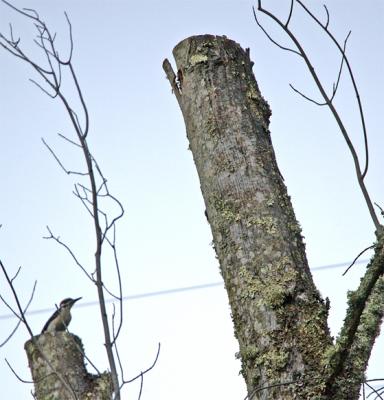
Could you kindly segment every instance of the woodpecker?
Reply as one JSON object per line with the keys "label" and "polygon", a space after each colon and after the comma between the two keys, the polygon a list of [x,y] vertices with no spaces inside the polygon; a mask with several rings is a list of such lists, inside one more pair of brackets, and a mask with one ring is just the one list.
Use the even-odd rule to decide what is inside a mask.
{"label": "woodpecker", "polygon": [[61,301],[59,307],[48,320],[44,326],[42,332],[43,333],[47,332],[62,331],[66,330],[71,320],[71,315],[70,311],[75,302],[81,299],[81,297],[75,299],[67,298]]}

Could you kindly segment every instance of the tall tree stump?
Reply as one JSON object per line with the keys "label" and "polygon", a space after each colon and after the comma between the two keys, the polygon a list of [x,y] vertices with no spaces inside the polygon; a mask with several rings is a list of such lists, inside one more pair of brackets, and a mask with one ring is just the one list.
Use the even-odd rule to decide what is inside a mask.
{"label": "tall tree stump", "polygon": [[168,60],[164,61],[163,66],[183,114],[190,146],[199,177],[207,214],[211,227],[214,243],[231,308],[235,334],[239,342],[243,373],[250,399],[308,399],[321,398],[324,371],[328,367],[319,361],[332,343],[327,324],[328,308],[314,285],[307,262],[301,231],[275,159],[269,129],[270,108],[261,95],[253,73],[249,50],[244,51],[237,43],[222,36],[203,35],[188,38],[179,43],[173,51],[178,73],[174,73]]}

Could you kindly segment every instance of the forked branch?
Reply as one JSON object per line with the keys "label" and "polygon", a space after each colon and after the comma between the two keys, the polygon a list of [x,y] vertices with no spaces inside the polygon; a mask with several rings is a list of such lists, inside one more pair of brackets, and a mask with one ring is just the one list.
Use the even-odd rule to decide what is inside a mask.
{"label": "forked branch", "polygon": [[[290,24],[292,17],[293,4],[291,2],[290,14],[287,22],[284,22],[275,15],[262,6],[261,0],[258,0],[258,11],[272,19],[288,36],[296,48],[295,50],[281,45],[273,39],[258,19],[255,9],[253,11],[256,23],[266,35],[271,42],[280,48],[294,53],[300,56],[304,61],[325,103],[317,102],[296,89],[293,89],[302,96],[318,105],[326,105],[330,110],[346,142],[353,159],[355,171],[359,186],[364,198],[372,220],[378,234],[382,228],[374,209],[373,204],[365,184],[364,179],[367,173],[369,156],[368,151],[368,138],[363,109],[358,88],[354,76],[353,72],[346,53],[346,46],[350,33],[347,36],[342,46],[328,29],[329,21],[329,13],[326,8],[327,18],[326,23],[322,23],[300,0],[294,0],[295,3],[299,4],[309,17],[319,25],[336,46],[341,55],[342,59],[336,82],[333,87],[331,95],[328,95],[307,53],[304,49],[300,41],[290,28]],[[363,169],[361,166],[360,161],[347,129],[333,101],[339,85],[342,69],[344,64],[346,65],[355,93],[356,100],[358,105],[359,113],[362,126],[365,147],[365,165]]]}

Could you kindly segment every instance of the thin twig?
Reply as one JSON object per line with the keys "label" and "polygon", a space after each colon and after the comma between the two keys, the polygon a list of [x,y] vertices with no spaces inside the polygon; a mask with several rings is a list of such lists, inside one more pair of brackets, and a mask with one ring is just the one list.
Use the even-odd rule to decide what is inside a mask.
{"label": "thin twig", "polygon": [[27,380],[21,378],[12,367],[11,365],[5,357],[5,361],[8,366],[12,372],[20,382],[28,384],[33,384],[36,382]]}
{"label": "thin twig", "polygon": [[292,90],[301,96],[305,99],[319,106],[326,106],[327,104],[328,103],[324,102],[321,103],[313,99],[306,95],[302,92],[297,89],[291,84],[289,84]]}
{"label": "thin twig", "polygon": [[128,380],[123,382],[125,384],[130,383],[136,380],[142,376],[144,374],[145,374],[151,370],[155,366],[157,362],[159,357],[160,351],[161,346],[159,342],[158,344],[158,348],[156,356],[154,361],[150,367],[143,371],[139,374],[132,378]]}
{"label": "thin twig", "polygon": [[[22,318],[19,317],[17,313],[15,313],[13,309],[11,309],[14,314],[18,319],[18,321],[15,327],[10,334],[0,345],[0,347],[3,347],[12,337],[17,330],[21,322],[23,322]],[[29,307],[32,302],[35,292],[37,284],[37,281],[35,281],[30,297],[23,311],[23,315],[25,315]],[[21,269],[21,267],[20,266],[15,276],[11,280],[12,285],[14,280]],[[3,301],[4,303],[4,299],[2,299]]]}
{"label": "thin twig", "polygon": [[141,380],[140,378],[140,387],[139,391],[138,400],[142,399],[141,398],[143,387],[143,373],[141,373],[140,376]]}
{"label": "thin twig", "polygon": [[42,238],[46,239],[49,240],[49,239],[53,239],[55,241],[67,250],[68,254],[69,253],[76,264],[93,283],[94,281],[93,277],[87,272],[87,271],[79,261],[73,252],[68,245],[61,241],[59,237],[54,236],[51,230],[50,229],[49,226],[46,227],[48,231],[50,236],[46,236]]}
{"label": "thin twig", "polygon": [[381,216],[383,216],[384,218],[384,210],[380,205],[375,202],[374,205],[379,208]]}
{"label": "thin twig", "polygon": [[324,4],[323,6],[325,10],[327,19],[326,22],[323,27],[324,27],[325,30],[327,30],[330,20],[330,17],[328,9],[326,5]]}
{"label": "thin twig", "polygon": [[[75,187],[75,191],[73,191],[73,194],[78,198],[79,198],[82,203],[90,215],[93,220],[94,216],[92,210],[88,205],[88,204],[92,205],[92,202],[85,196],[86,197],[81,196],[81,195],[78,189],[79,185],[80,184],[75,184],[74,187]],[[84,189],[83,190],[84,192]]]}
{"label": "thin twig", "polygon": [[88,109],[85,102],[81,88],[78,81],[77,76],[74,70],[74,68],[71,62],[68,63],[68,64],[72,78],[75,84],[79,97],[80,101],[82,105],[85,117],[85,127],[82,135],[84,140],[85,140],[88,134],[89,128],[89,118]]}
{"label": "thin twig", "polygon": [[13,282],[17,277],[19,273],[21,270],[21,266],[19,266],[19,267],[15,274],[11,279],[12,284]]}
{"label": "thin twig", "polygon": [[[33,337],[33,333],[25,317],[24,312],[22,308],[17,294],[12,281],[8,275],[8,274],[1,260],[0,261],[0,266],[6,279],[11,290],[18,309],[18,314],[16,314],[21,320],[25,326],[29,333],[31,337]],[[33,292],[33,294],[36,286],[36,281],[34,285]]]}
{"label": "thin twig", "polygon": [[19,327],[22,321],[20,320],[22,319],[19,319],[15,327],[8,336],[1,344],[0,342],[0,348],[4,346],[13,336]]}
{"label": "thin twig", "polygon": [[[259,21],[254,7],[252,7],[254,17],[255,21],[259,27],[271,42],[274,44],[279,48],[285,51],[291,52],[301,57],[301,54],[297,51],[293,49],[283,46],[273,39],[271,36],[264,27]],[[260,10],[263,12],[265,11],[261,9],[261,1],[259,0],[258,3],[258,10]],[[286,24],[286,27],[288,27],[288,24]]]}
{"label": "thin twig", "polygon": [[[285,24],[286,28],[288,26],[292,16],[294,3],[294,0],[291,0],[291,2],[289,14],[287,20]],[[254,13],[255,15],[255,12]]]}
{"label": "thin twig", "polygon": [[[124,382],[124,371],[118,348],[116,344],[116,342],[114,342],[114,346],[116,355],[118,361],[121,377],[121,382]],[[115,306],[113,302],[112,304],[113,308],[112,319],[112,335],[115,339],[115,336],[116,338],[114,321],[115,317]],[[123,386],[120,386],[120,390],[122,387]]]}
{"label": "thin twig", "polygon": [[[357,103],[358,104],[359,114],[363,132],[365,152],[365,166],[361,175],[363,180],[368,172],[369,159],[368,140],[368,136],[366,126],[364,113],[359,91],[356,82],[351,66],[347,57],[344,52],[344,58],[354,90]],[[305,11],[319,26],[323,27],[325,31],[341,53],[343,53],[342,48],[332,33],[327,29],[329,21],[329,14],[328,10],[326,6],[324,6],[327,13],[327,23],[324,27],[320,21],[300,0],[296,0],[297,2]],[[378,229],[377,225],[375,229]]]}
{"label": "thin twig", "polygon": [[64,134],[58,133],[58,136],[70,143],[77,147],[81,148],[81,145],[70,139],[63,135]]}
{"label": "thin twig", "polygon": [[[298,39],[284,23],[272,13],[262,7],[261,0],[258,0],[258,10],[269,17],[279,25],[292,41],[298,50],[294,52],[302,57],[315,83],[333,115],[346,142],[353,159],[356,175],[358,182],[377,232],[382,228],[377,217],[370,197],[364,182],[364,178],[368,169],[368,152],[367,135],[365,127],[364,116],[362,109],[359,93],[355,81],[348,59],[344,53],[344,57],[354,88],[359,107],[360,117],[362,122],[366,155],[366,166],[362,172],[360,162],[353,144],[337,110],[328,96],[309,58]],[[311,17],[323,28],[325,28],[318,19],[304,6],[300,0],[296,0]],[[341,46],[329,31],[325,30],[334,42],[343,55],[343,50]],[[280,48],[283,48],[268,35],[267,36],[270,40]],[[257,19],[254,7],[253,10],[257,24],[260,25]]]}
{"label": "thin twig", "polygon": [[53,150],[46,142],[43,137],[41,139],[43,143],[44,144],[55,159],[64,172],[69,175],[75,175],[86,176],[89,174],[86,172],[82,172],[67,170],[64,166],[63,164]]}
{"label": "thin twig", "polygon": [[376,246],[372,245],[371,245],[360,252],[355,258],[352,262],[343,273],[342,276],[345,276],[346,274],[352,267],[360,257],[362,255],[367,251],[374,248]]}
{"label": "thin twig", "polygon": [[35,85],[43,92],[48,96],[53,99],[57,97],[58,93],[57,95],[57,90],[55,94],[52,94],[50,93],[38,83],[33,79],[29,79],[29,81]]}
{"label": "thin twig", "polygon": [[12,4],[5,0],[1,0],[2,2],[12,9],[18,13],[19,13],[25,16],[34,20],[36,20],[38,19],[38,15],[35,10],[31,10],[26,8],[23,8],[23,10],[28,11],[34,11],[32,12],[36,15],[33,16],[23,11],[12,5]]}
{"label": "thin twig", "polygon": [[119,313],[120,317],[119,321],[119,325],[116,333],[113,334],[113,339],[112,344],[115,344],[117,339],[119,336],[123,323],[123,298],[122,283],[119,264],[116,247],[116,226],[114,223],[113,228],[113,240],[112,244],[108,243],[111,245],[113,252],[114,259],[116,270],[118,282],[119,290],[118,300],[119,302]]}
{"label": "thin twig", "polygon": [[[377,379],[369,379],[365,381],[364,380],[363,386],[364,388],[364,384],[368,382],[382,382],[384,379],[380,378],[375,378]],[[382,386],[376,389],[376,390],[380,396],[381,395],[384,393],[384,386]],[[372,392],[368,394],[367,399],[375,394],[375,391],[370,391]],[[374,396],[376,397],[372,400],[376,400],[378,397],[379,396]]]}
{"label": "thin twig", "polygon": [[65,17],[68,24],[69,30],[70,48],[69,56],[67,61],[65,62],[61,61],[63,65],[67,65],[71,63],[73,51],[73,37],[72,26],[69,18],[67,12],[64,12]]}
{"label": "thin twig", "polygon": [[366,381],[363,383],[366,385],[371,389],[372,393],[375,393],[376,395],[375,399],[380,398],[378,399],[384,400],[382,396],[381,395],[378,390],[377,390],[371,385]]}
{"label": "thin twig", "polygon": [[341,78],[343,67],[345,61],[346,45],[351,33],[351,31],[350,30],[344,41],[344,43],[342,51],[342,56],[340,64],[340,66],[337,79],[336,82],[333,87],[333,92],[331,98],[331,100],[332,102],[337,92]]}

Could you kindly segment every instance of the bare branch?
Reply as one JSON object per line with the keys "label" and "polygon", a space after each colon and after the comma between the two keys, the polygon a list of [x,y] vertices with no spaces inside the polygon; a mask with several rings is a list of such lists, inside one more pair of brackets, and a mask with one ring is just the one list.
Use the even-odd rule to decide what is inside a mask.
{"label": "bare branch", "polygon": [[352,262],[347,268],[342,275],[344,276],[352,267],[360,257],[362,255],[367,251],[374,248],[374,245],[371,245],[360,252],[355,258]]}
{"label": "bare branch", "polygon": [[325,102],[321,103],[309,97],[297,89],[291,84],[289,84],[292,90],[301,96],[305,99],[319,106],[325,106],[328,104]]}
{"label": "bare branch", "polygon": [[17,330],[21,323],[22,322],[21,319],[19,319],[15,327],[8,336],[1,344],[0,342],[0,348],[4,346],[13,336]]}
{"label": "bare branch", "polygon": [[[294,0],[291,0],[291,2],[289,14],[287,20],[285,24],[286,28],[288,26],[292,16],[293,8],[294,4]],[[254,14],[255,16],[255,12],[254,10]]]}
{"label": "bare branch", "polygon": [[72,26],[69,18],[66,12],[64,12],[65,17],[68,24],[69,30],[70,48],[69,56],[67,61],[66,62],[62,61],[63,66],[64,65],[67,65],[71,63],[73,51],[73,39]]}
{"label": "bare branch", "polygon": [[[0,261],[0,266],[2,270],[8,284],[11,290],[18,309],[18,314],[14,312],[23,323],[28,331],[31,337],[33,337],[33,334],[31,329],[26,319],[17,294],[12,281],[8,275],[8,274],[1,260]],[[32,294],[32,298],[36,286],[36,282],[35,282]]]}
{"label": "bare branch", "polygon": [[5,361],[8,366],[12,372],[16,377],[17,379],[23,383],[32,384],[34,384],[34,381],[25,380],[20,377],[12,367],[11,365],[5,357]]}
{"label": "bare branch", "polygon": [[8,39],[2,34],[0,32],[0,39],[4,40],[8,46],[9,46],[13,49],[11,49],[5,45],[6,44],[0,42],[0,45],[7,51],[16,57],[19,58],[28,63],[45,79],[50,83],[46,77],[42,74],[51,75],[52,75],[52,71],[47,70],[41,67],[36,64],[30,59],[25,55],[18,45],[19,41],[15,43]]}
{"label": "bare branch", "polygon": [[22,10],[31,12],[32,15],[34,15],[34,17],[36,20],[40,20],[39,15],[36,10],[28,8],[23,8]]}
{"label": "bare branch", "polygon": [[0,295],[0,299],[3,303],[11,312],[18,320],[22,322],[22,320],[18,313],[14,310],[12,306],[8,303],[2,295]]}
{"label": "bare branch", "polygon": [[[293,53],[301,57],[301,53],[293,49],[283,46],[274,40],[263,26],[259,21],[254,7],[252,7],[255,21],[260,28],[269,40],[279,48],[285,51],[288,51]],[[261,0],[259,0],[258,3],[258,10],[264,13],[269,16],[273,15],[271,14],[262,8],[261,4]],[[285,26],[288,27],[288,23],[286,23]],[[290,20],[286,21],[289,22],[289,21]]]}
{"label": "bare branch", "polygon": [[38,83],[34,80],[30,78],[29,81],[36,85],[38,88],[51,98],[53,99],[57,97],[58,94],[56,90],[56,93],[54,94],[49,93],[46,89],[45,89]]}
{"label": "bare branch", "polygon": [[79,172],[75,171],[67,170],[62,163],[51,147],[48,145],[44,139],[45,138],[41,138],[41,139],[43,143],[44,144],[55,159],[64,172],[69,175],[73,174],[74,175],[87,176],[88,174],[87,172],[83,173],[84,172]]}
{"label": "bare branch", "polygon": [[10,35],[12,43],[13,43],[13,47],[17,47],[20,41],[20,38],[17,40],[14,39],[13,32],[12,24],[10,22],[9,26],[10,30]]}
{"label": "bare branch", "polygon": [[79,84],[76,73],[75,72],[72,63],[69,63],[68,65],[79,96],[80,101],[82,105],[85,117],[85,127],[82,135],[84,140],[85,140],[88,134],[89,126],[89,118],[88,109],[85,102],[82,91]]}
{"label": "bare branch", "polygon": [[375,206],[379,208],[381,216],[383,216],[384,218],[384,210],[380,205],[375,202],[375,204],[374,202]]}
{"label": "bare branch", "polygon": [[113,346],[116,342],[120,333],[123,323],[123,299],[122,286],[120,270],[115,243],[116,239],[116,228],[114,224],[113,226],[113,240],[111,243],[108,238],[107,240],[108,242],[112,248],[113,252],[118,282],[119,290],[119,295],[116,297],[119,302],[119,314],[120,316],[119,323],[117,331],[113,331],[113,337],[112,344]]}
{"label": "bare branch", "polygon": [[[11,338],[17,330],[21,322],[23,322],[22,318],[10,307],[9,306],[4,300],[4,299],[0,296],[3,302],[10,308],[12,312],[18,319],[18,321],[15,327],[10,334],[0,345],[0,347],[3,347]],[[23,311],[23,315],[24,317],[33,299],[37,283],[37,281],[35,281],[31,294],[31,295]],[[19,267],[17,272],[14,277],[11,280],[12,285],[15,278],[16,278],[18,274],[21,269],[21,267]]]}
{"label": "bare branch", "polygon": [[143,373],[141,373],[140,376],[141,380],[140,378],[140,387],[139,391],[138,400],[142,399],[141,398],[142,391],[143,387]]}
{"label": "bare branch", "polygon": [[372,394],[376,394],[376,396],[373,400],[378,399],[384,400],[382,396],[380,395],[383,394],[378,391],[381,389],[377,390],[374,387],[368,383],[368,381],[365,381],[362,386],[367,385],[372,392],[368,395],[368,399]]}
{"label": "bare branch", "polygon": [[[12,4],[5,0],[1,0],[2,2],[15,11],[25,16],[34,20],[36,20],[38,19],[38,15],[36,11],[26,8],[24,8],[21,10],[14,6]],[[35,15],[31,15],[25,12],[26,11],[33,11],[31,12]],[[23,10],[25,11],[22,11]]]}
{"label": "bare branch", "polygon": [[21,271],[21,267],[19,267],[14,276],[13,275],[13,279],[12,277],[11,279],[12,284],[13,282],[17,277],[20,271]]}
{"label": "bare branch", "polygon": [[324,4],[323,6],[325,10],[326,14],[326,18],[327,18],[326,22],[323,26],[324,29],[327,30],[329,24],[330,18],[329,12],[327,6]]}
{"label": "bare branch", "polygon": [[35,39],[34,38],[34,43],[39,47],[47,54],[55,58],[56,58],[56,55],[49,50],[45,47],[45,41],[48,41],[49,39],[42,36],[42,33],[39,33],[41,34],[37,37],[40,39],[40,42]]}
{"label": "bare branch", "polygon": [[111,222],[107,225],[106,230],[107,231],[113,226],[115,225],[117,221],[123,217],[125,211],[120,201],[115,197],[108,193],[107,196],[111,199],[119,206],[120,210],[119,214],[115,217],[113,218]]}
{"label": "bare branch", "polygon": [[83,191],[85,195],[86,196],[81,196],[81,195],[78,188],[82,186],[78,183],[76,184],[75,185],[75,190],[73,193],[82,203],[92,218],[94,218],[93,212],[92,209],[92,202],[88,199],[87,194],[83,187]]}
{"label": "bare branch", "polygon": [[[294,52],[302,57],[309,71],[325,102],[333,115],[346,142],[353,159],[357,180],[366,203],[372,220],[378,233],[382,228],[379,222],[370,197],[364,182],[364,178],[368,168],[368,154],[367,135],[365,127],[364,117],[360,100],[359,94],[349,62],[343,51],[343,49],[334,37],[329,31],[324,29],[324,27],[318,19],[305,7],[300,0],[296,0],[312,19],[313,19],[321,26],[336,45],[343,56],[349,72],[355,91],[355,95],[357,99],[363,128],[366,153],[366,165],[363,172],[361,169],[360,162],[357,153],[341,118],[331,99],[327,94],[308,56],[297,38],[288,27],[278,18],[270,12],[262,8],[261,4],[261,0],[258,0],[258,10],[271,18],[276,24],[282,28],[292,41],[298,50]],[[281,46],[272,40],[279,48]],[[256,16],[255,10],[253,9],[254,15]],[[257,24],[260,25],[256,19]]]}
{"label": "bare branch", "polygon": [[156,364],[158,360],[161,346],[159,342],[158,344],[158,348],[156,356],[151,366],[134,377],[128,380],[123,382],[123,384],[131,383],[139,378],[143,375],[150,371]]}
{"label": "bare branch", "polygon": [[[124,371],[121,360],[118,348],[116,342],[115,337],[116,339],[115,326],[114,322],[115,318],[115,307],[114,303],[112,303],[113,307],[112,322],[112,335],[114,339],[114,341],[113,343],[117,359],[120,371],[121,377],[121,381],[124,382]],[[121,385],[120,388],[121,389],[123,385]]]}
{"label": "bare branch", "polygon": [[81,145],[80,145],[74,141],[68,138],[62,134],[60,133],[58,133],[58,137],[59,136],[63,139],[77,147],[81,148]]}
{"label": "bare branch", "polygon": [[[344,52],[344,58],[354,90],[356,99],[358,106],[359,112],[363,133],[365,149],[365,166],[361,175],[363,180],[368,172],[369,159],[368,142],[367,128],[366,130],[365,118],[359,92],[354,76],[351,66],[348,59]],[[334,35],[330,33],[328,29],[329,15],[328,9],[324,6],[327,13],[327,23],[324,27],[319,20],[300,0],[296,0],[297,2],[305,11],[318,25],[322,27],[341,53],[343,54],[343,49],[338,42]],[[377,229],[379,228],[375,223]]]}
{"label": "bare branch", "polygon": [[49,233],[49,236],[43,237],[45,239],[50,240],[48,239],[52,239],[55,241],[60,245],[66,249],[68,253],[69,253],[76,264],[93,283],[94,283],[94,279],[93,278],[87,271],[79,261],[73,252],[68,245],[61,241],[59,237],[55,237],[48,226],[46,227]]}

